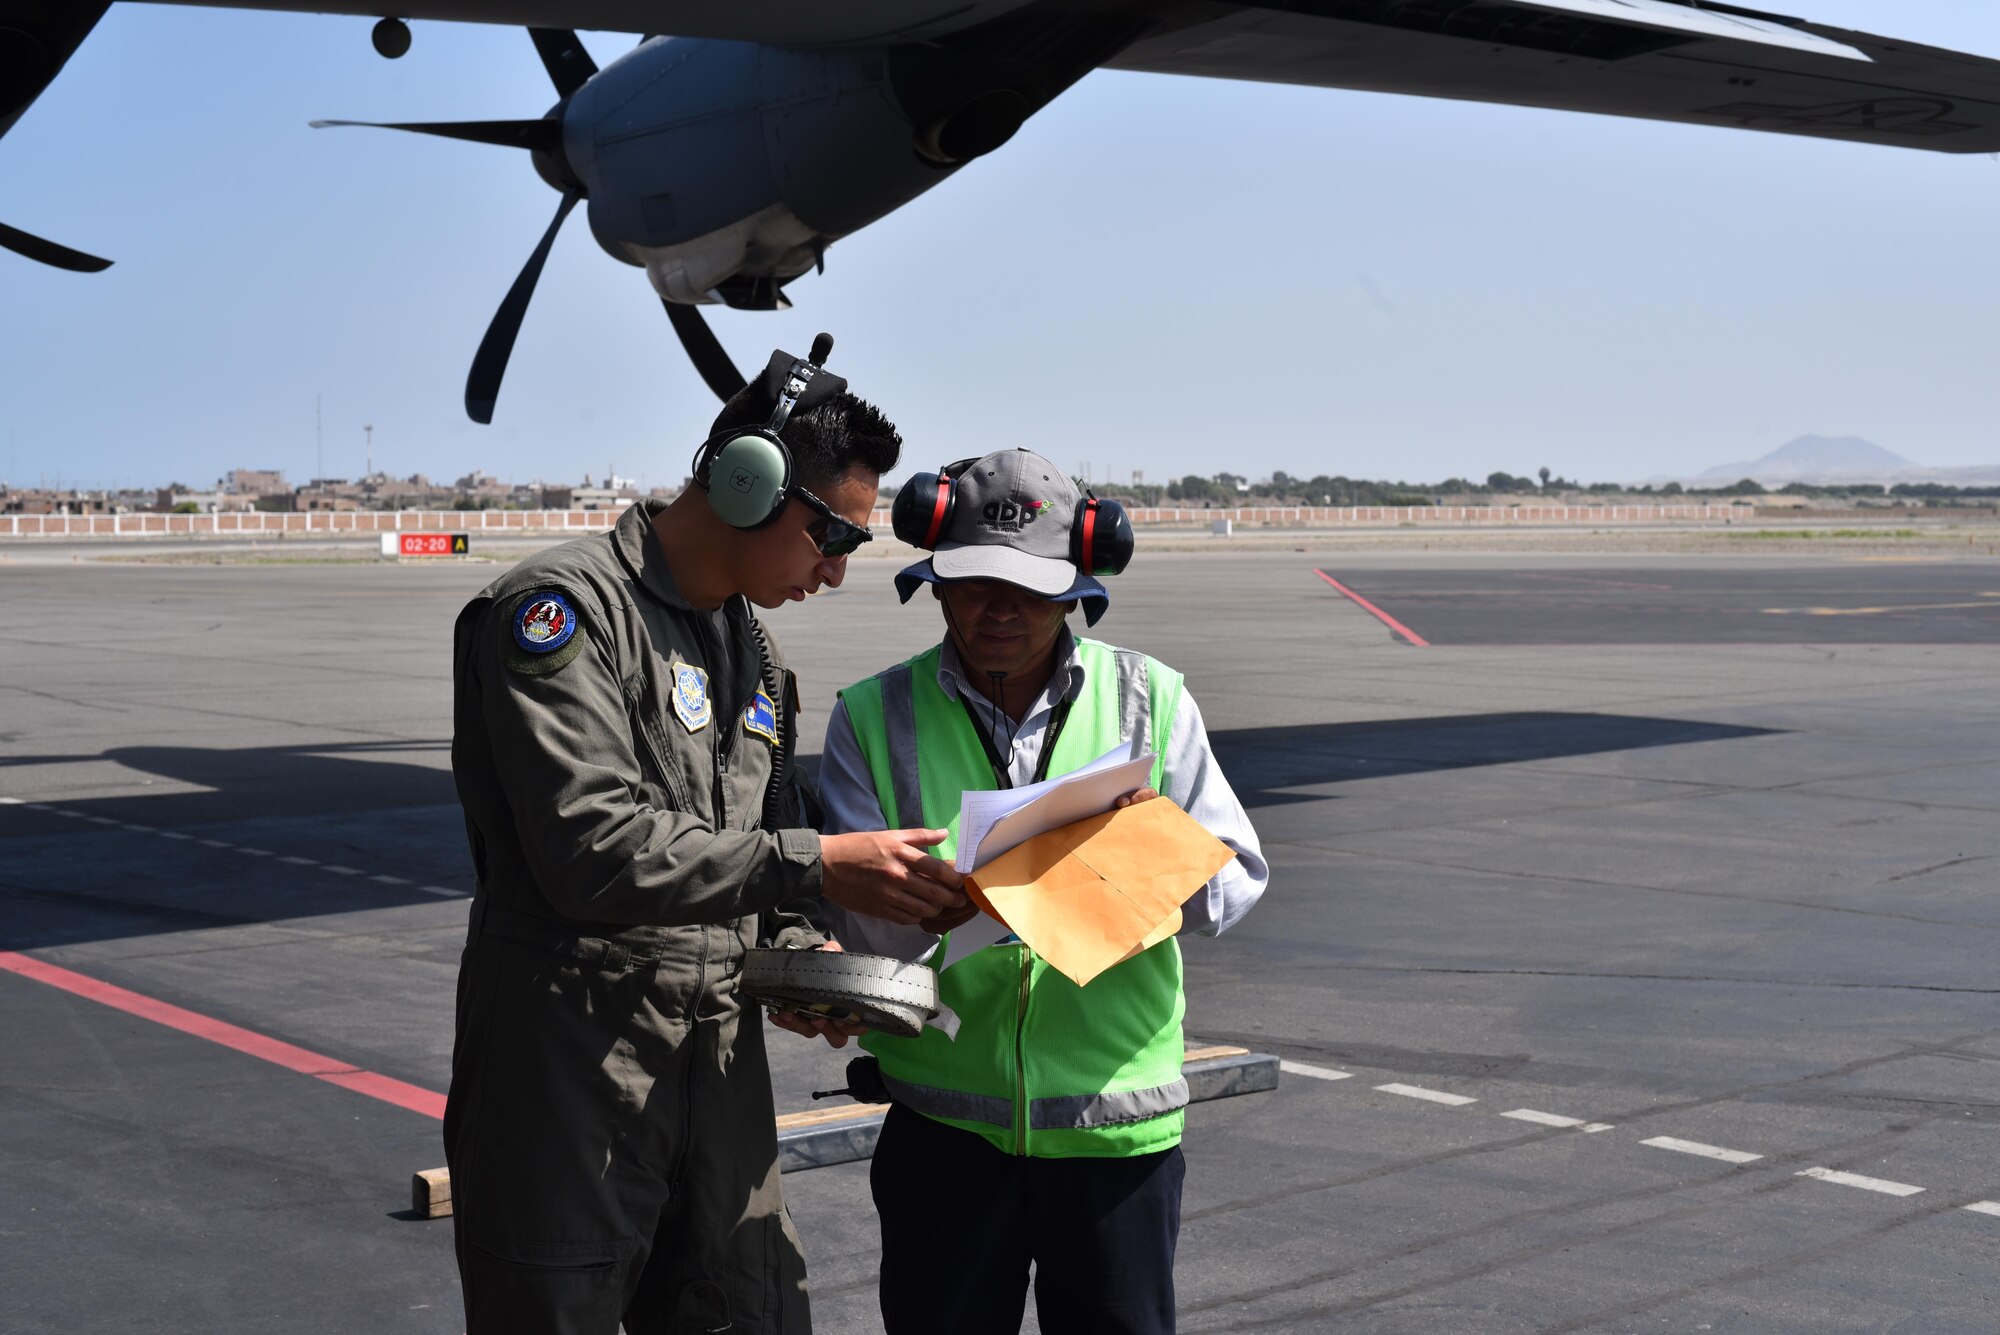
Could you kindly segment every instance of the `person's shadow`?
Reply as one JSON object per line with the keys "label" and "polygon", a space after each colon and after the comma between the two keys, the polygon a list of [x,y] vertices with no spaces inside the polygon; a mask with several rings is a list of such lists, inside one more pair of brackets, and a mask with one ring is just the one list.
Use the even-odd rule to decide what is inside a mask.
{"label": "person's shadow", "polygon": [[[116,747],[94,755],[25,755],[0,759],[7,790],[29,805],[0,808],[0,949],[23,949],[438,901],[442,889],[470,895],[470,863],[452,776],[442,763],[415,763],[411,756],[444,758],[446,743],[394,741],[226,749],[158,746]],[[36,790],[35,773],[44,767],[110,762],[136,777],[131,791],[73,800]]]}
{"label": "person's shadow", "polygon": [[1333,783],[1452,769],[1498,765],[1764,735],[1773,730],[1692,721],[1588,713],[1526,712],[1226,730],[1210,734],[1215,755],[1246,808],[1323,800],[1329,795],[1284,791]]}

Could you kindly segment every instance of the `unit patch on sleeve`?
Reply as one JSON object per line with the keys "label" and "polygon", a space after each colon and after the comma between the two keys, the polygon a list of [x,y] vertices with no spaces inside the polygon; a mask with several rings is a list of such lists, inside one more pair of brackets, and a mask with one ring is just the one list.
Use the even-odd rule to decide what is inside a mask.
{"label": "unit patch on sleeve", "polygon": [[544,675],[562,668],[580,653],[586,641],[578,635],[579,623],[575,606],[570,595],[555,589],[539,589],[518,598],[509,617],[509,637],[503,648],[503,656],[511,670],[531,675]]}
{"label": "unit patch on sleeve", "polygon": [[760,686],[755,693],[743,716],[743,726],[746,732],[763,738],[774,746],[779,742],[775,705],[767,691]]}
{"label": "unit patch on sleeve", "polygon": [[698,732],[710,722],[711,712],[706,675],[703,670],[684,662],[675,662],[673,666],[672,709],[689,733]]}

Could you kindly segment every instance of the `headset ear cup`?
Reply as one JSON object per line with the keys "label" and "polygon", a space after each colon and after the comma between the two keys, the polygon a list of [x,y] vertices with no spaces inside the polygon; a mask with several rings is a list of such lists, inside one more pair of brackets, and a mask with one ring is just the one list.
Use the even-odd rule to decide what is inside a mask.
{"label": "headset ear cup", "polygon": [[1130,519],[1118,501],[1086,498],[1079,502],[1072,528],[1071,558],[1081,572],[1093,576],[1108,576],[1122,573],[1132,558],[1135,541]]}
{"label": "headset ear cup", "polygon": [[892,505],[892,527],[896,536],[906,544],[931,551],[948,530],[955,505],[955,493],[950,477],[942,474],[921,474],[913,478],[900,489]]}
{"label": "headset ear cup", "polygon": [[708,502],[714,513],[731,527],[751,530],[767,524],[781,512],[789,494],[790,456],[780,443],[764,435],[746,433],[732,438],[713,453],[707,474]]}

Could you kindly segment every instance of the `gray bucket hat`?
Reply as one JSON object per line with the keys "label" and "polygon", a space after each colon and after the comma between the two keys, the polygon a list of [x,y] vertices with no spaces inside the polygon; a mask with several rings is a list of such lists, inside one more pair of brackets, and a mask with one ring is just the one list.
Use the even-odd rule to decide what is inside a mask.
{"label": "gray bucket hat", "polygon": [[1071,560],[1072,528],[1082,493],[1058,466],[1038,454],[1019,448],[995,452],[973,462],[954,478],[952,515],[931,556],[899,572],[895,585],[905,603],[920,584],[989,578],[1011,584],[1050,601],[1083,602],[1087,624],[1094,625],[1108,607],[1108,592],[1095,577],[1082,573]]}

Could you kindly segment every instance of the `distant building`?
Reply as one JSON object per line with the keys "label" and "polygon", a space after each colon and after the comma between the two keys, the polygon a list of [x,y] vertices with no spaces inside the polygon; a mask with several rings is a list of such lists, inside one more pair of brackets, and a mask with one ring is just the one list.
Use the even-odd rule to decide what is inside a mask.
{"label": "distant building", "polygon": [[238,468],[230,471],[220,483],[218,489],[228,494],[255,497],[261,497],[287,494],[291,489],[285,481],[281,470],[259,470]]}
{"label": "distant building", "polygon": [[607,485],[593,485],[590,476],[586,474],[580,486],[545,486],[541,492],[542,508],[554,510],[601,511],[622,510],[640,498],[636,482],[607,475]]}
{"label": "distant building", "polygon": [[156,513],[188,512],[187,507],[192,506],[195,513],[245,512],[255,509],[255,497],[250,495],[234,495],[221,491],[195,492],[181,486],[170,486],[158,489],[153,507]]}
{"label": "distant building", "polygon": [[307,513],[353,511],[362,508],[360,486],[342,479],[315,479],[310,483],[298,488],[293,494],[293,507],[295,511]]}
{"label": "distant building", "polygon": [[15,490],[0,488],[0,513],[30,515],[103,515],[121,512],[121,508],[108,493],[38,488]]}

